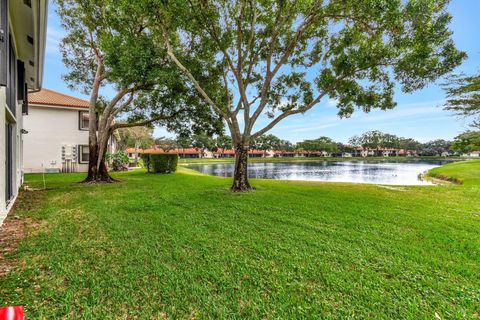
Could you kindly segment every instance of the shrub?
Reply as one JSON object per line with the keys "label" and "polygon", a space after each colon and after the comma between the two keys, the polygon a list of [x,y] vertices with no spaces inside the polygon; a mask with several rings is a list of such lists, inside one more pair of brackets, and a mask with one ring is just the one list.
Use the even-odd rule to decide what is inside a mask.
{"label": "shrub", "polygon": [[151,153],[149,154],[142,154],[142,159],[146,167],[148,172],[155,173],[168,173],[175,172],[177,167],[178,159],[178,153]]}
{"label": "shrub", "polygon": [[150,154],[146,153],[142,153],[141,155],[140,153],[140,159],[142,160],[143,166],[143,167],[147,169],[147,172],[150,172],[151,168],[150,167]]}
{"label": "shrub", "polygon": [[128,170],[128,163],[129,159],[127,153],[123,151],[118,151],[114,153],[109,153],[106,155],[106,159],[108,164],[114,172],[115,171],[124,171]]}

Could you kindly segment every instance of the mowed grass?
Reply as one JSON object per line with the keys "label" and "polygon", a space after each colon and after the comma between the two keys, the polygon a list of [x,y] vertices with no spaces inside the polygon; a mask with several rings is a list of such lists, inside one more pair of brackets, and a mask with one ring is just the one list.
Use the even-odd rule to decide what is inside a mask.
{"label": "mowed grass", "polygon": [[[373,185],[252,180],[258,191],[242,194],[227,192],[231,180],[197,174],[182,167],[176,174],[153,175],[138,171],[116,174],[122,183],[107,185],[80,185],[82,174],[52,174],[46,176],[47,191],[24,192],[21,201],[25,203],[38,196],[39,205],[29,211],[21,205],[13,214],[23,219],[32,218],[42,222],[31,228],[17,251],[6,258],[16,260],[17,266],[0,281],[0,305],[24,305],[29,319],[192,319],[211,319],[380,318],[403,319],[468,319],[478,317],[480,310],[480,160],[448,165],[434,171],[458,176],[465,184],[413,187],[385,187]],[[26,184],[34,188],[42,185],[42,175],[26,175]]]}

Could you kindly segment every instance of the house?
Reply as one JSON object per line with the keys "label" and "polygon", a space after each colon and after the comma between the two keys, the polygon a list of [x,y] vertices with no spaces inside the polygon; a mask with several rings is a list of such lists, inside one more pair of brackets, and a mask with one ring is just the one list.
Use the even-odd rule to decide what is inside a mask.
{"label": "house", "polygon": [[232,149],[228,149],[220,148],[213,152],[213,157],[216,158],[231,158],[235,157],[235,151]]}
{"label": "house", "polygon": [[28,112],[28,102],[27,97],[29,93],[40,89],[42,85],[46,35],[47,5],[47,0],[15,1],[0,0],[0,102],[2,110],[0,114],[0,202],[0,225],[12,206],[17,196],[19,189],[23,182],[23,175],[22,164],[25,157],[22,150],[24,135],[24,119]]}
{"label": "house", "polygon": [[[24,127],[28,134],[24,134],[24,171],[28,173],[33,172],[86,172],[88,168],[89,153],[88,144],[88,111],[89,101],[81,99],[44,88],[42,90],[30,94],[28,98],[29,108],[29,116],[25,118]],[[111,137],[108,152],[112,152],[115,148],[115,140]]]}
{"label": "house", "polygon": [[294,157],[298,154],[294,151],[278,150],[274,150],[273,152],[273,156],[276,157]]}
{"label": "house", "polygon": [[480,157],[480,151],[471,151],[471,152],[463,154],[462,153],[462,157]]}
{"label": "house", "polygon": [[[220,148],[216,150],[216,151],[212,153],[214,158],[231,158],[235,157],[235,151],[232,149],[226,149]],[[272,157],[273,153],[274,152],[261,150],[252,149],[248,151],[248,157],[251,158]]]}

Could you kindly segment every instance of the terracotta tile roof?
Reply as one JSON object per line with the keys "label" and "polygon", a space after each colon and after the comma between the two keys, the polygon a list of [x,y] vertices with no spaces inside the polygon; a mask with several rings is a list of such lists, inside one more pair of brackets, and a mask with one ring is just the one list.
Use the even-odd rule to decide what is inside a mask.
{"label": "terracotta tile roof", "polygon": [[[216,155],[226,154],[227,155],[233,155],[235,154],[235,150],[231,149],[220,149],[222,148],[218,149],[214,152],[212,152]],[[250,149],[248,153],[249,154],[264,154],[264,151],[260,150],[252,149]]]}
{"label": "terracotta tile roof", "polygon": [[158,147],[153,147],[155,148],[143,149],[127,148],[126,151],[128,153],[168,153],[189,154],[198,154],[202,151],[198,148],[178,148],[166,150],[163,149]]}
{"label": "terracotta tile roof", "polygon": [[29,93],[28,98],[29,103],[38,105],[57,106],[77,108],[85,108],[87,109],[89,105],[89,101],[81,99],[61,93],[48,89],[44,88],[37,92]]}

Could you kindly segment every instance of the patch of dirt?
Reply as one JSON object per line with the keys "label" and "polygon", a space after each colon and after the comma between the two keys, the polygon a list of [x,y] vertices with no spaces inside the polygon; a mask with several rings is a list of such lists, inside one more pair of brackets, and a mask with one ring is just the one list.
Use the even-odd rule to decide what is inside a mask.
{"label": "patch of dirt", "polygon": [[13,259],[6,259],[5,256],[17,249],[19,241],[25,237],[25,225],[27,221],[13,218],[11,218],[4,221],[4,224],[0,228],[0,278],[7,274],[10,270],[17,262]]}
{"label": "patch of dirt", "polygon": [[27,230],[38,230],[41,222],[28,217],[22,217],[21,214],[30,210],[36,207],[40,201],[40,196],[39,192],[25,191],[20,193],[14,206],[3,223],[0,227],[0,278],[6,275],[12,268],[16,266],[18,262],[16,259],[6,258],[6,256],[16,251],[21,240],[25,238],[27,234]]}
{"label": "patch of dirt", "polygon": [[463,181],[460,179],[455,178],[447,176],[447,175],[440,174],[432,177],[430,177],[434,179],[435,180],[440,181],[444,183],[446,182],[447,183],[459,184],[459,185],[463,184]]}

